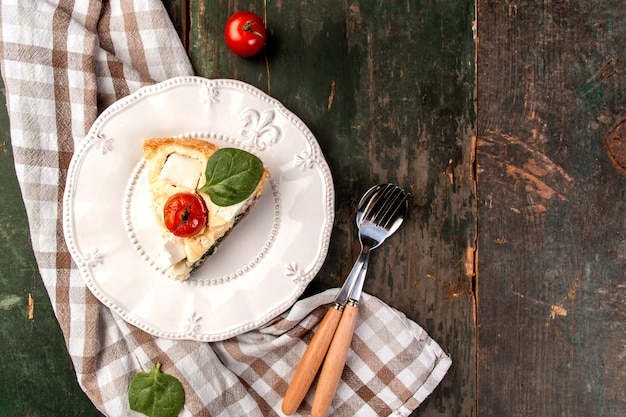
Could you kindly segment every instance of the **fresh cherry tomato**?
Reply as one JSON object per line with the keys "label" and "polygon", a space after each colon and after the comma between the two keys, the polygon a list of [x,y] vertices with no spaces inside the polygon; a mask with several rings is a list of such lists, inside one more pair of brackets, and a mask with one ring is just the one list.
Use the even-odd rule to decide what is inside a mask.
{"label": "fresh cherry tomato", "polygon": [[166,202],[164,208],[164,222],[168,230],[176,236],[183,237],[191,237],[201,232],[207,224],[208,220],[207,207],[202,197],[197,194],[187,193],[179,193],[171,196]]}
{"label": "fresh cherry tomato", "polygon": [[262,20],[259,16],[254,13],[245,11],[241,11],[234,14],[230,17],[226,24],[224,34],[227,46],[236,54],[243,57],[249,57],[258,54],[264,46],[266,38],[266,29]]}

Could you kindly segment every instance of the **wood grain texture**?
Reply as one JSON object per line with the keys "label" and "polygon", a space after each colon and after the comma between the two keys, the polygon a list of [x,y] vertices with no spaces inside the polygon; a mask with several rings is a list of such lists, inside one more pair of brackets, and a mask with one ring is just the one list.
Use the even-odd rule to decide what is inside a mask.
{"label": "wood grain texture", "polygon": [[536,2],[515,0],[510,2],[478,1],[478,63],[479,293],[478,326],[479,344],[479,416],[622,416],[626,411],[626,356],[625,352],[626,306],[626,174],[613,163],[602,140],[626,115],[626,79],[624,75],[626,51],[626,11],[619,1]]}
{"label": "wood grain texture", "polygon": [[285,414],[290,415],[296,411],[307,394],[323,362],[341,319],[343,310],[338,309],[333,306],[327,312],[317,328],[306,350],[297,366],[286,392],[281,406],[282,410]]}
{"label": "wood grain texture", "polygon": [[321,370],[315,391],[311,412],[312,417],[323,417],[327,416],[343,373],[347,358],[349,353],[358,315],[358,307],[348,303],[345,307],[335,334],[330,345]]}

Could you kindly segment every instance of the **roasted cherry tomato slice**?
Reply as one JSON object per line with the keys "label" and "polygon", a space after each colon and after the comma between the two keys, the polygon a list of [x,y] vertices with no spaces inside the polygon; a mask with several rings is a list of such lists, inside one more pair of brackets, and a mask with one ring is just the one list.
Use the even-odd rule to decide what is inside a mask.
{"label": "roasted cherry tomato slice", "polygon": [[207,224],[208,220],[208,215],[206,205],[201,196],[197,194],[187,193],[180,193],[172,196],[167,200],[164,209],[164,222],[168,230],[176,236],[183,237],[191,237],[201,232]]}
{"label": "roasted cherry tomato slice", "polygon": [[259,16],[251,12],[244,11],[233,14],[226,23],[224,34],[227,46],[236,54],[243,57],[249,57],[258,54],[264,46],[266,38],[266,29],[262,20]]}

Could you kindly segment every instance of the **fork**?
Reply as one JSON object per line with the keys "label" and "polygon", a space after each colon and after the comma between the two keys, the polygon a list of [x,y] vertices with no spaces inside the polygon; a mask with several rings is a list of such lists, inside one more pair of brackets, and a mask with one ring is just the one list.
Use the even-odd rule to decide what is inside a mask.
{"label": "fork", "polygon": [[[329,310],[319,326],[297,368],[283,400],[282,409],[286,416],[294,413],[308,390],[320,366],[338,328],[340,321],[344,323],[343,328],[350,325],[354,326],[356,315],[355,305],[357,306],[368,264],[370,250],[380,245],[390,235],[395,232],[402,222],[406,213],[408,194],[394,184],[376,185],[369,189],[360,200],[356,218],[362,251],[336,298],[334,304]],[[343,318],[344,310],[351,299],[352,306],[348,310],[352,316],[348,319]],[[346,346],[346,356],[351,340],[351,333]],[[343,368],[342,364],[339,374]]]}
{"label": "fork", "polygon": [[326,416],[338,386],[346,361],[356,323],[359,301],[367,269],[370,251],[381,245],[385,239],[395,232],[403,222],[407,214],[409,196],[405,191],[394,185],[388,184],[374,203],[371,210],[365,212],[359,226],[359,239],[361,246],[361,253],[351,273],[358,273],[358,277],[351,292],[325,358],[318,382],[312,408],[312,417],[322,417]]}
{"label": "fork", "polygon": [[[287,416],[294,413],[306,395],[323,361],[338,325],[342,314],[358,276],[363,263],[356,263],[328,311],[319,325],[297,367],[283,399],[282,410]],[[359,228],[363,218],[372,208],[380,196],[381,185],[376,185],[367,190],[359,201],[356,216],[356,224]]]}

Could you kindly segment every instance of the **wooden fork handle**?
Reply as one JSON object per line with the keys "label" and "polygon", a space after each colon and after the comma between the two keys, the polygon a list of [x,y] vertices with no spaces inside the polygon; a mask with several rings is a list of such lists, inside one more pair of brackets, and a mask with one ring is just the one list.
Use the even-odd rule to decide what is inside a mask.
{"label": "wooden fork handle", "polygon": [[334,336],[327,353],[319,378],[315,394],[311,413],[313,417],[325,417],[327,414],[338,387],[350,347],[353,334],[355,328],[358,311],[358,303],[353,304],[350,302],[345,306],[344,311]]}
{"label": "wooden fork handle", "polygon": [[282,410],[286,415],[290,415],[295,412],[306,395],[317,373],[330,345],[342,315],[341,309],[336,306],[332,306],[328,311],[319,326],[304,354],[296,370],[283,399]]}

